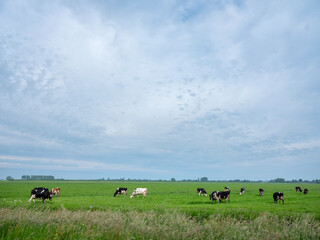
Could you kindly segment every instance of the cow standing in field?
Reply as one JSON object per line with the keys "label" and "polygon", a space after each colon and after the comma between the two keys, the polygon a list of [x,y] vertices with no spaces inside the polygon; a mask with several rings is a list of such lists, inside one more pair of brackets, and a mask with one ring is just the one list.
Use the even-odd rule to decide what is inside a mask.
{"label": "cow standing in field", "polygon": [[284,205],[284,194],[280,192],[275,192],[273,195],[275,205],[279,200],[279,203],[282,201]]}
{"label": "cow standing in field", "polygon": [[302,192],[302,191],[301,187],[297,186],[299,187],[295,187],[297,193],[298,192]]}
{"label": "cow standing in field", "polygon": [[124,187],[119,187],[121,188],[117,188],[116,192],[114,193],[114,197],[115,197],[122,194],[125,196],[127,195],[127,188],[126,187],[122,188]]}
{"label": "cow standing in field", "polygon": [[240,195],[244,194],[245,190],[244,186],[243,188],[242,186],[240,190]]}
{"label": "cow standing in field", "polygon": [[261,188],[259,188],[259,192],[260,196],[263,196],[264,190]]}
{"label": "cow standing in field", "polygon": [[50,191],[50,195],[53,196],[61,194],[60,193],[60,188],[54,188]]}
{"label": "cow standing in field", "polygon": [[30,203],[32,199],[35,204],[35,199],[42,199],[43,203],[44,203],[46,199],[52,200],[52,195],[50,195],[50,193],[48,189],[49,188],[37,187],[33,189],[32,188],[31,194],[31,198],[29,200]]}
{"label": "cow standing in field", "polygon": [[304,195],[308,194],[308,189],[304,189],[303,194],[306,194]]}
{"label": "cow standing in field", "polygon": [[145,197],[147,197],[147,188],[136,188],[131,195],[130,198],[134,198],[132,197],[137,196],[138,199],[138,195],[143,195],[143,199]]}
{"label": "cow standing in field", "polygon": [[230,204],[230,191],[223,191],[219,192],[218,190],[217,195],[218,199],[220,204],[222,199],[226,199],[226,203],[229,201]]}
{"label": "cow standing in field", "polygon": [[201,194],[207,196],[207,193],[205,189],[203,188],[197,188],[197,193],[200,197]]}
{"label": "cow standing in field", "polygon": [[216,204],[218,200],[219,203],[220,201],[220,199],[218,195],[218,191],[215,191],[210,194],[210,199],[213,204],[213,202],[214,200]]}

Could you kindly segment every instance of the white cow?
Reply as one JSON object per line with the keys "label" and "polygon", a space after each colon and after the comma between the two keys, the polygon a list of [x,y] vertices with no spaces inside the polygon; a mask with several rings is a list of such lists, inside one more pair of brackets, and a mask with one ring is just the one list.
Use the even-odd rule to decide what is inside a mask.
{"label": "white cow", "polygon": [[143,195],[143,197],[146,197],[147,195],[147,188],[136,188],[131,195],[130,198],[133,198],[134,196]]}

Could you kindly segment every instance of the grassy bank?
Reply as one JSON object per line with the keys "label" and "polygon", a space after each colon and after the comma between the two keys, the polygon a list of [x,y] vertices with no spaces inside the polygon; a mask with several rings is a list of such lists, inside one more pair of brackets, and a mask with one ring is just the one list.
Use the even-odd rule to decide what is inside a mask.
{"label": "grassy bank", "polygon": [[125,212],[121,211],[109,210],[102,211],[78,210],[74,211],[65,209],[53,210],[30,210],[23,208],[7,209],[9,208],[0,208],[0,233],[1,239],[319,239],[320,235],[320,223],[309,215],[297,215],[294,219],[290,218],[280,218],[275,215],[266,213],[262,214],[253,220],[238,220],[232,216],[215,214],[206,219],[198,220],[189,215],[178,212],[169,212],[161,213],[153,211],[142,212],[134,211],[129,211]]}

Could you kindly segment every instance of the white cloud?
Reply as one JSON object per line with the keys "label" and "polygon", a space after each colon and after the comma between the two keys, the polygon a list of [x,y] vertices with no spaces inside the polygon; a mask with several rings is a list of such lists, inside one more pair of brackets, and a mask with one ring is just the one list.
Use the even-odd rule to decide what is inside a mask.
{"label": "white cloud", "polygon": [[3,168],[7,168],[16,167],[28,169],[39,169],[60,170],[64,171],[73,170],[77,170],[81,171],[84,170],[88,171],[107,170],[119,171],[132,172],[161,173],[165,173],[168,171],[154,169],[150,168],[141,167],[132,165],[112,164],[103,163],[90,160],[86,161],[66,159],[41,158],[28,157],[12,156],[0,156],[0,164]]}

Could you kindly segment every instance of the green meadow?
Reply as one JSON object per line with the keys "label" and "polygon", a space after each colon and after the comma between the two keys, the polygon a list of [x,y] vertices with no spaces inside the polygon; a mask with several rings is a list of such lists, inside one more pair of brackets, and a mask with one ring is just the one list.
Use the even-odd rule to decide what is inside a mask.
{"label": "green meadow", "polygon": [[[142,239],[206,239],[215,238],[220,239],[243,238],[267,239],[276,237],[282,239],[318,239],[320,235],[320,185],[316,184],[262,183],[226,183],[204,182],[143,182],[83,181],[14,181],[10,182],[0,181],[0,233],[1,239],[19,239],[23,238],[36,239]],[[61,188],[61,194],[43,204],[39,199],[34,203],[28,203],[31,191],[34,187]],[[230,203],[225,203],[224,199],[220,204],[211,203],[208,196],[198,196],[195,191],[199,187],[203,187],[210,193],[215,190],[222,191],[226,185],[231,190]],[[136,187],[143,187],[148,188],[148,195],[145,199],[141,196],[129,199],[132,192]],[[272,194],[277,191],[284,192],[285,204],[274,204]],[[113,195],[117,187],[128,187],[128,195],[115,197]],[[295,192],[295,186],[310,189],[307,195]],[[258,188],[264,188],[264,196],[259,196]],[[242,185],[246,189],[245,194],[239,195]]]}

